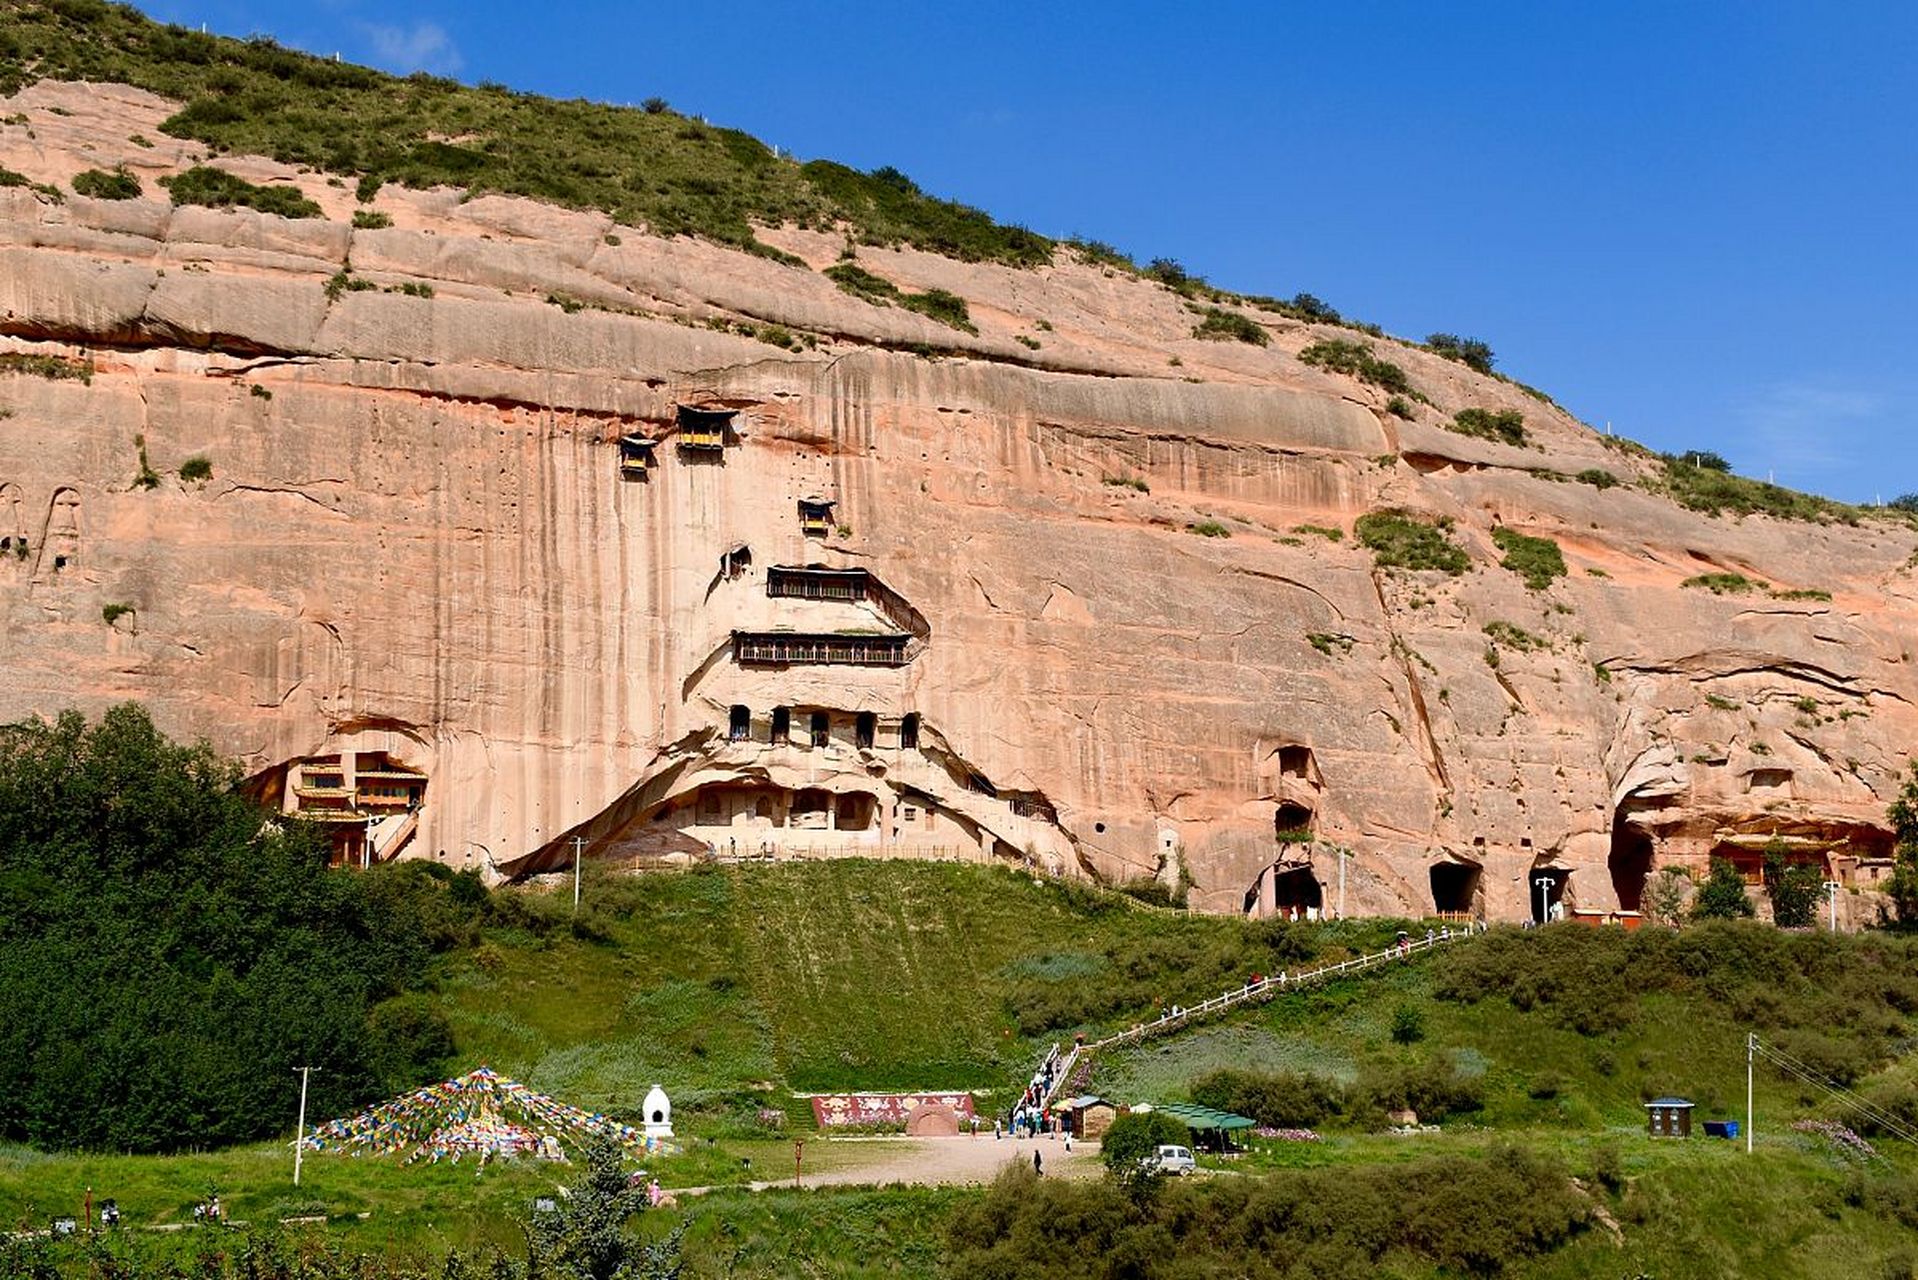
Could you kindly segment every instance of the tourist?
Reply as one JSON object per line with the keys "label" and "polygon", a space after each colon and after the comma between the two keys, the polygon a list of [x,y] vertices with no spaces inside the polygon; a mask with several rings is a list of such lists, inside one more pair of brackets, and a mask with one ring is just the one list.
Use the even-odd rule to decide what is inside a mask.
{"label": "tourist", "polygon": [[993,1123],[993,1136],[996,1141],[1001,1140],[1002,1136],[1001,1122],[996,1116]]}
{"label": "tourist", "polygon": [[1035,1148],[1033,1155],[1033,1167],[1035,1176],[1043,1176],[1041,1157],[1039,1150]]}

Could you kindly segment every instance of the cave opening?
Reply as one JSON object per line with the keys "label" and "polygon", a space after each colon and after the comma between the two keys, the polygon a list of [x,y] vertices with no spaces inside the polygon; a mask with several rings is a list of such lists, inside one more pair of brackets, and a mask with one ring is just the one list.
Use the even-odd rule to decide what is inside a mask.
{"label": "cave opening", "polygon": [[1283,869],[1274,867],[1271,873],[1274,879],[1273,899],[1278,917],[1289,919],[1315,919],[1320,916],[1323,904],[1323,889],[1310,867]]}
{"label": "cave opening", "polygon": [[862,712],[857,715],[855,723],[855,745],[862,749],[871,749],[874,745],[877,721],[875,713]]}
{"label": "cave opening", "polygon": [[1435,910],[1443,917],[1461,916],[1471,917],[1476,915],[1481,881],[1481,868],[1475,864],[1442,862],[1433,864],[1429,872],[1429,881]]}
{"label": "cave opening", "polygon": [[791,719],[790,708],[780,705],[772,712],[770,739],[774,744],[785,744],[790,742]]}
{"label": "cave opening", "polygon": [[728,737],[730,741],[744,741],[749,739],[751,734],[751,718],[749,709],[743,705],[732,705],[729,714]]}
{"label": "cave opening", "polygon": [[1644,830],[1626,821],[1622,808],[1614,819],[1608,865],[1614,891],[1621,910],[1635,912],[1641,911],[1654,853],[1652,838]]}
{"label": "cave opening", "polygon": [[1533,923],[1540,924],[1565,918],[1568,911],[1567,893],[1572,872],[1563,868],[1543,866],[1533,868],[1528,875],[1528,909]]}
{"label": "cave opening", "polygon": [[1285,801],[1278,804],[1274,817],[1275,836],[1282,843],[1301,843],[1309,841],[1312,836],[1311,827],[1314,817],[1312,808],[1292,801]]}
{"label": "cave opening", "polygon": [[828,714],[823,711],[815,711],[810,718],[810,743],[813,748],[824,748],[829,745],[830,723]]}

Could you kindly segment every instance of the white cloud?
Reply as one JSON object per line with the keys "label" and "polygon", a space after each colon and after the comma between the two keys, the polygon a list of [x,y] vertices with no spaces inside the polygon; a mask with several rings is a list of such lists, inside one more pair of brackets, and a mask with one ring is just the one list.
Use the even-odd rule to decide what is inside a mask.
{"label": "white cloud", "polygon": [[456,73],[463,65],[463,57],[445,29],[436,23],[421,20],[408,26],[362,24],[362,32],[372,48],[374,61],[396,72],[424,71],[442,75]]}
{"label": "white cloud", "polygon": [[1742,406],[1739,414],[1746,431],[1755,470],[1777,470],[1779,483],[1792,484],[1790,477],[1842,470],[1857,460],[1861,441],[1871,436],[1889,405],[1888,397],[1875,391],[1806,382],[1782,382],[1763,387]]}

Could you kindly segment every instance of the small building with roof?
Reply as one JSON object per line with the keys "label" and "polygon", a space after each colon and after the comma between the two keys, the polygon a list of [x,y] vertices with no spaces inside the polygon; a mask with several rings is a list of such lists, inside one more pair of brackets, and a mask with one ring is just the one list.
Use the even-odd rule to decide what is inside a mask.
{"label": "small building with roof", "polygon": [[1194,1145],[1217,1152],[1224,1152],[1232,1146],[1231,1134],[1255,1128],[1257,1122],[1251,1118],[1195,1104],[1178,1103],[1155,1105],[1152,1111],[1174,1117],[1186,1124],[1193,1134]]}
{"label": "small building with roof", "polygon": [[1653,1137],[1668,1137],[1687,1138],[1691,1137],[1693,1102],[1682,1098],[1668,1096],[1655,1099],[1645,1105],[1648,1113],[1648,1134]]}

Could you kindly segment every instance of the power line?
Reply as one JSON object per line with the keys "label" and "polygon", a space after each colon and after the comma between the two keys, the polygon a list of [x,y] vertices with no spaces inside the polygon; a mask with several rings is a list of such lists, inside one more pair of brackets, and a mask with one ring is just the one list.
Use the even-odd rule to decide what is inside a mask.
{"label": "power line", "polygon": [[1918,1146],[1918,1133],[1902,1120],[1850,1088],[1828,1079],[1800,1060],[1762,1041],[1754,1034],[1750,1040],[1751,1048],[1782,1072],[1801,1082],[1821,1091],[1838,1103],[1862,1115],[1888,1134]]}

